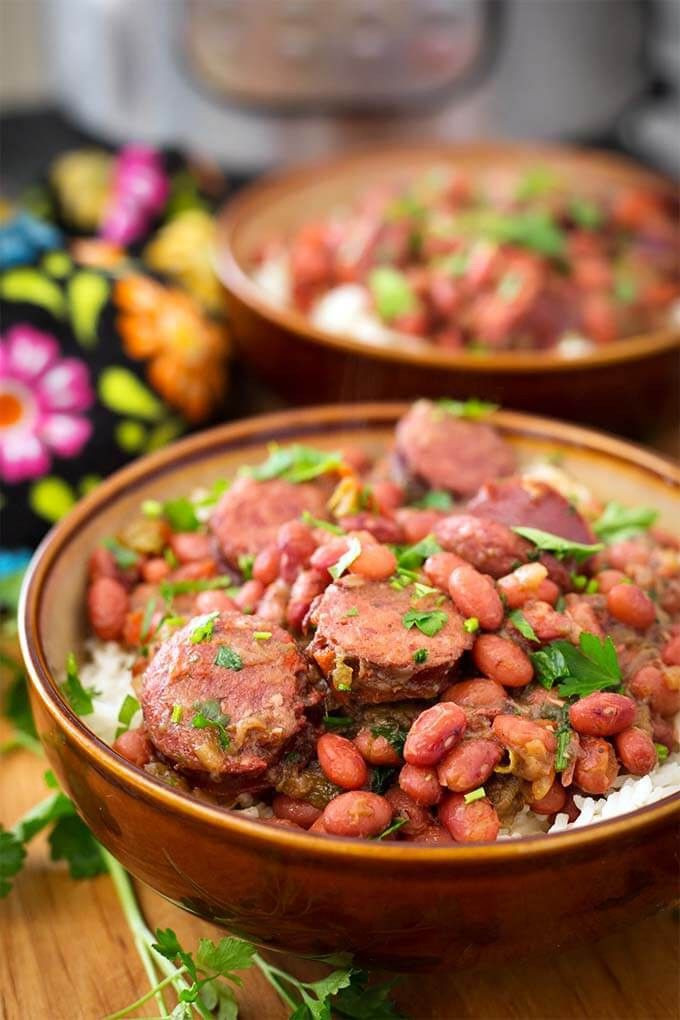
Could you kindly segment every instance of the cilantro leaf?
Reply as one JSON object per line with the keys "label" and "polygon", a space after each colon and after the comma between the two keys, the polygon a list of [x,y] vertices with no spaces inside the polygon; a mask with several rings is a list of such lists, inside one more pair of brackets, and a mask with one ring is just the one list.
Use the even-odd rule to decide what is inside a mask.
{"label": "cilantro leaf", "polygon": [[368,985],[368,975],[362,971],[354,971],[352,976],[350,984],[344,988],[334,997],[332,1005],[334,1010],[342,1017],[347,1017],[351,1020],[402,1020],[402,1015],[397,1010],[389,996],[396,982],[395,980],[371,986]]}
{"label": "cilantro leaf", "polygon": [[104,540],[103,545],[111,552],[118,567],[123,570],[134,567],[138,564],[139,560],[138,554],[132,550],[118,542],[115,538],[111,537]]}
{"label": "cilantro leaf", "polygon": [[197,644],[209,639],[212,637],[216,620],[219,618],[219,612],[217,610],[195,617],[192,621],[192,627],[190,633],[190,643]]}
{"label": "cilantro leaf", "polygon": [[295,444],[288,447],[280,447],[275,442],[269,445],[269,458],[258,466],[242,468],[243,473],[259,481],[269,480],[278,477],[294,483],[299,483],[310,480],[326,473],[338,472],[344,464],[341,452],[320,450],[300,444]]}
{"label": "cilantro leaf", "polygon": [[482,420],[488,417],[499,409],[499,405],[483,401],[476,398],[470,398],[464,401],[447,398],[438,399],[436,406],[446,413],[456,417],[476,421]]}
{"label": "cilantro leaf", "polygon": [[617,543],[639,534],[650,528],[658,517],[658,511],[652,508],[644,507],[626,507],[615,501],[610,501],[606,505],[601,515],[593,525],[593,529],[599,538],[607,544]]}
{"label": "cilantro leaf", "polygon": [[427,636],[431,637],[435,635],[443,628],[449,618],[446,613],[440,610],[420,611],[412,609],[405,613],[402,619],[403,626],[408,630],[415,626],[423,633]]}
{"label": "cilantro leaf", "polygon": [[235,651],[227,645],[219,645],[214,662],[216,665],[231,669],[235,671],[240,671],[243,667],[243,662],[241,656]]}
{"label": "cilantro leaf", "polygon": [[582,697],[595,691],[613,687],[619,687],[621,683],[621,671],[612,639],[608,636],[603,640],[597,636],[586,631],[580,633],[578,650],[568,642],[560,640],[553,643],[563,655],[568,669],[568,675],[558,688],[559,694],[563,697],[577,696]]}
{"label": "cilantro leaf", "polygon": [[394,267],[381,264],[372,270],[368,278],[368,287],[373,299],[377,313],[384,321],[389,322],[416,309],[418,305],[416,296],[406,276]]}
{"label": "cilantro leaf", "polygon": [[26,855],[26,850],[22,841],[13,833],[0,826],[0,898],[5,897],[10,891],[12,885],[11,881],[19,872],[23,866]]}
{"label": "cilantro leaf", "polygon": [[222,750],[226,750],[230,744],[230,738],[226,729],[231,717],[221,712],[220,703],[217,699],[209,699],[202,702],[195,702],[193,706],[195,713],[191,722],[192,727],[198,729],[215,729],[219,745]]}
{"label": "cilantro leaf", "polygon": [[255,557],[253,554],[243,554],[238,556],[238,567],[245,580],[250,580],[253,575],[253,568]]}
{"label": "cilantro leaf", "polygon": [[163,508],[163,515],[166,519],[174,532],[192,532],[197,531],[200,527],[200,522],[196,514],[194,506],[188,499],[182,497],[177,499],[165,501],[162,506]]}
{"label": "cilantro leaf", "polygon": [[529,640],[540,643],[540,640],[537,636],[533,628],[523,613],[519,610],[514,610],[509,614],[508,618],[522,635]]}
{"label": "cilantro leaf", "polygon": [[402,546],[394,546],[393,550],[397,558],[398,570],[403,571],[410,571],[418,569],[426,559],[435,554],[442,551],[440,545],[432,535],[429,535],[420,541],[412,545]]}
{"label": "cilantro leaf", "polygon": [[67,676],[60,688],[74,712],[80,716],[90,715],[94,711],[93,698],[97,693],[93,688],[83,688],[79,675],[75,656],[71,651],[67,658]]}
{"label": "cilantro leaf", "polygon": [[529,527],[515,526],[511,530],[530,541],[539,549],[552,552],[559,558],[569,556],[579,561],[586,559],[604,547],[602,543],[596,543],[590,545],[574,542],[557,535],[537,529]]}
{"label": "cilantro leaf", "polygon": [[336,580],[340,578],[354,561],[360,556],[362,549],[360,540],[356,536],[352,536],[349,541],[347,550],[340,557],[337,562],[328,568],[330,575]]}
{"label": "cilantro leaf", "polygon": [[52,860],[65,860],[68,864],[70,876],[75,879],[93,877],[106,871],[106,867],[102,854],[101,847],[83,821],[75,813],[58,819],[49,837]]}
{"label": "cilantro leaf", "polygon": [[415,508],[442,510],[446,511],[452,508],[454,502],[452,496],[448,491],[434,489],[427,492],[423,498],[412,504]]}
{"label": "cilantro leaf", "polygon": [[530,654],[530,658],[534,667],[536,678],[541,685],[550,690],[557,680],[564,678],[568,675],[568,669],[566,661],[559,648],[555,647],[555,642],[541,650]]}

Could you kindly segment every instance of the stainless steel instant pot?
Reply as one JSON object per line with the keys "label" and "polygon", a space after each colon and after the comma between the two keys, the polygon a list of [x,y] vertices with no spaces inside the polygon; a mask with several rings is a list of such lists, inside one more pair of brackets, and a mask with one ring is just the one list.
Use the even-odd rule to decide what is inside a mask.
{"label": "stainless steel instant pot", "polygon": [[79,123],[113,141],[137,139],[186,147],[215,157],[234,170],[255,170],[369,142],[423,138],[453,140],[490,137],[587,138],[607,130],[642,90],[645,82],[643,51],[648,4],[640,0],[46,0],[45,39],[57,96]]}

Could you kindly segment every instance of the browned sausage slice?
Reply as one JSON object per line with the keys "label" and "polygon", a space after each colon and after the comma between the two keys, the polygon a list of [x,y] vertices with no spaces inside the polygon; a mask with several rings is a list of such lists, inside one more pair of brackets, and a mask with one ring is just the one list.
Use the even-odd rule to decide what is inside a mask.
{"label": "browned sausage slice", "polygon": [[574,542],[589,544],[595,542],[591,530],[579,513],[560,493],[545,483],[533,480],[514,477],[487,482],[467,505],[466,511],[475,516],[496,521],[511,527],[520,526],[534,528],[560,536]]}

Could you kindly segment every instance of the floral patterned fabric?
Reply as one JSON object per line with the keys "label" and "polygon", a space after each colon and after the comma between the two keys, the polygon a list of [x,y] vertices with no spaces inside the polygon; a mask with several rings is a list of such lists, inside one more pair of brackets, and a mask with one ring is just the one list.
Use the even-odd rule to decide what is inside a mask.
{"label": "floral patterned fabric", "polygon": [[[58,220],[51,224],[22,210],[0,224],[0,478],[2,493],[2,546],[15,548],[35,545],[49,525],[65,513],[75,501],[128,460],[164,445],[191,428],[215,421],[224,413],[228,384],[228,341],[218,286],[212,271],[213,221],[200,199],[195,179],[187,189],[186,170],[180,188],[165,171],[163,158],[152,150],[134,146],[115,157],[97,151],[65,155],[51,173],[53,195],[43,204]],[[91,236],[61,237],[65,229],[93,231]],[[184,238],[194,241],[194,256],[182,248]],[[158,223],[171,210],[171,219]]]}

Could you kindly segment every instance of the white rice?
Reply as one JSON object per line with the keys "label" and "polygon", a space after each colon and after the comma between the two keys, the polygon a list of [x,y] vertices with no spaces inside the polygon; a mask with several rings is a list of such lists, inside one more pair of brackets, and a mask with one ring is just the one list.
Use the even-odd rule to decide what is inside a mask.
{"label": "white rice", "polygon": [[[510,839],[546,832],[558,832],[587,825],[619,816],[680,791],[680,752],[674,752],[651,773],[642,777],[620,775],[615,781],[612,789],[605,797],[597,798],[575,795],[574,800],[582,814],[571,824],[566,814],[558,814],[550,828],[547,818],[533,814],[526,805],[515,818],[510,828],[501,829],[499,839]],[[87,660],[79,672],[84,686],[94,688],[97,692],[93,698],[94,713],[85,720],[92,731],[108,744],[113,743],[118,725],[118,715],[126,695],[134,695],[131,669],[135,656],[114,643],[91,640],[86,644]],[[246,793],[239,797],[237,810],[245,816],[256,818],[272,817],[271,808]],[[134,727],[141,723],[141,712],[137,712],[130,725]],[[676,731],[680,730],[680,713],[676,719]]]}

